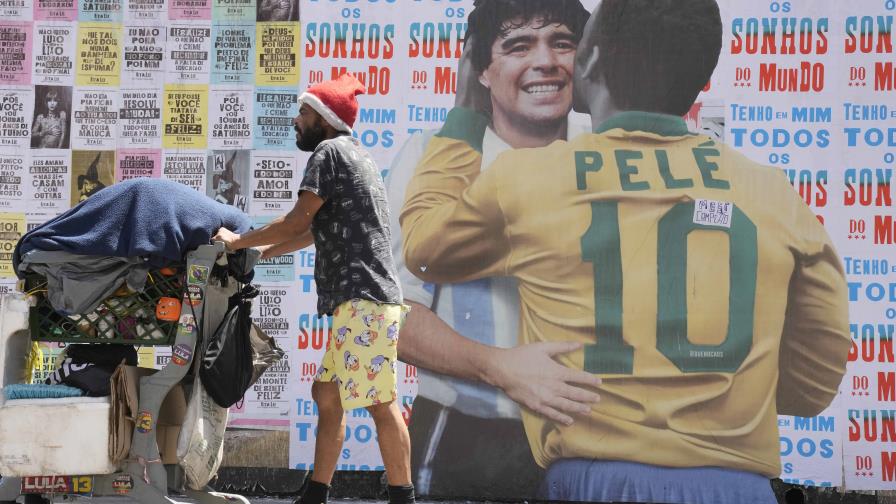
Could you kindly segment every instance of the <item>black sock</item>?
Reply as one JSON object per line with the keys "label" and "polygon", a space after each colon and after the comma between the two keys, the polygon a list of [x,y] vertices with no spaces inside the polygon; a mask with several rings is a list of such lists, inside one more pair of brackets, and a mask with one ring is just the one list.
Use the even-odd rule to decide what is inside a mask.
{"label": "black sock", "polygon": [[300,500],[300,504],[326,504],[330,487],[322,483],[311,480],[309,480],[308,485],[303,494]]}
{"label": "black sock", "polygon": [[391,504],[415,504],[415,499],[414,486],[410,484],[405,486],[394,486],[390,485],[388,486],[389,502]]}

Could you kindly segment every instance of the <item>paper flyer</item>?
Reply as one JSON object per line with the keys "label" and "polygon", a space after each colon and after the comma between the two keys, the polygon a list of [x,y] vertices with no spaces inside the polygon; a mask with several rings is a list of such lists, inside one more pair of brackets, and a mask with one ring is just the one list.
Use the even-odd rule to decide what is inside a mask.
{"label": "paper flyer", "polygon": [[299,82],[300,42],[300,28],[299,23],[257,23],[255,71],[256,77],[255,81],[257,86],[297,86]]}
{"label": "paper flyer", "polygon": [[167,0],[121,0],[125,3],[124,18],[124,23],[145,22],[167,22],[168,6]]}
{"label": "paper flyer", "polygon": [[278,151],[252,151],[252,196],[249,214],[258,216],[267,215],[279,216],[288,213],[293,207],[297,199],[298,186],[304,166],[299,166],[298,155],[294,152]]}
{"label": "paper flyer", "polygon": [[209,148],[216,149],[249,149],[252,145],[252,126],[251,122],[252,114],[253,95],[251,87],[237,88],[229,88],[214,87],[210,94],[210,127]]}
{"label": "paper flyer", "polygon": [[136,178],[161,178],[162,155],[161,150],[155,149],[119,149],[116,154],[116,164],[115,181],[119,182]]}
{"label": "paper flyer", "polygon": [[32,79],[34,84],[45,84],[70,86],[74,84],[76,43],[73,43],[77,36],[77,29],[75,23],[47,22],[34,22],[32,51],[33,57],[33,66]]}
{"label": "paper flyer", "polygon": [[161,148],[162,142],[162,118],[161,113],[163,97],[163,92],[161,88],[144,88],[142,89],[122,89],[119,113],[119,123],[118,146],[124,148]]}
{"label": "paper flyer", "polygon": [[25,232],[26,227],[25,214],[20,212],[15,213],[5,212],[0,212],[0,278],[12,278],[16,276],[12,266],[12,255],[16,244]]}
{"label": "paper flyer", "polygon": [[193,85],[189,86],[173,85],[166,85],[163,106],[163,148],[205,148],[207,145],[208,85]]}
{"label": "paper flyer", "polygon": [[255,93],[253,132],[253,148],[261,150],[296,150],[296,141],[293,120],[298,115],[297,90],[286,88],[258,88]]}
{"label": "paper flyer", "polygon": [[225,23],[232,22],[256,22],[256,0],[213,0],[212,5],[212,21]]}
{"label": "paper flyer", "polygon": [[169,26],[166,49],[167,57],[166,82],[170,84],[197,84],[208,83],[210,67],[211,24],[177,24]]}
{"label": "paper flyer", "polygon": [[33,26],[31,22],[22,22],[2,21],[0,25],[0,84],[15,85],[31,85],[32,63],[32,46]]}
{"label": "paper flyer", "polygon": [[107,149],[114,150],[118,142],[118,118],[120,107],[120,91],[116,89],[98,88],[86,88],[76,87],[73,95],[72,130],[72,149]]}
{"label": "paper flyer", "polygon": [[212,32],[212,52],[213,58],[211,76],[211,84],[242,84],[251,86],[254,82],[254,66],[253,62],[254,54],[255,25],[251,24],[214,24]]}
{"label": "paper flyer", "polygon": [[124,87],[138,87],[145,86],[160,87],[165,75],[165,62],[167,31],[165,25],[125,25],[123,29],[123,48],[122,79]]}
{"label": "paper flyer", "polygon": [[35,21],[78,21],[78,2],[75,0],[33,0],[33,12]]}
{"label": "paper flyer", "polygon": [[28,148],[32,118],[31,112],[33,107],[34,93],[31,88],[5,87],[0,87],[0,147],[9,148]]}
{"label": "paper flyer", "polygon": [[31,206],[26,199],[29,195],[29,187],[32,183],[28,168],[30,161],[30,151],[26,149],[20,149],[11,150],[3,147],[0,151],[0,211],[9,212],[27,212]]}
{"label": "paper flyer", "polygon": [[99,23],[83,23],[78,24],[76,84],[80,86],[103,86],[116,87],[120,85],[121,62],[121,26],[117,24]]}
{"label": "paper flyer", "polygon": [[30,183],[29,199],[34,202],[33,211],[53,214],[63,212],[71,207],[71,163],[72,155],[70,150],[46,150],[34,150],[31,154],[28,168]]}
{"label": "paper flyer", "polygon": [[175,181],[185,185],[203,194],[206,192],[206,164],[207,160],[206,151],[167,151],[163,151],[162,178]]}
{"label": "paper flyer", "polygon": [[78,19],[82,22],[90,22],[121,23],[123,16],[123,0],[78,0]]}

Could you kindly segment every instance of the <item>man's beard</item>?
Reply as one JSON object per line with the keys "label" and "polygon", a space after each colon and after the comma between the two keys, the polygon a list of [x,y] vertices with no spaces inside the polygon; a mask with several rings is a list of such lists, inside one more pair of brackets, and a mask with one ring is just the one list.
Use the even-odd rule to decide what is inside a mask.
{"label": "man's beard", "polygon": [[296,142],[296,146],[302,151],[311,152],[326,138],[326,133],[323,127],[319,125],[314,125],[301,132]]}

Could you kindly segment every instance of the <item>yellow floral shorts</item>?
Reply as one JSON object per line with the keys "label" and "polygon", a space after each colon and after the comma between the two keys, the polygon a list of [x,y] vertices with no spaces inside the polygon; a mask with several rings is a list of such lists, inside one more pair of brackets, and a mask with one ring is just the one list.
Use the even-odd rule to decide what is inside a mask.
{"label": "yellow floral shorts", "polygon": [[345,410],[366,407],[395,400],[397,396],[397,346],[400,329],[410,308],[406,305],[379,303],[358,298],[340,304],[333,312],[332,328],[327,345],[327,349],[315,380],[323,382],[336,382],[339,387],[342,405]]}

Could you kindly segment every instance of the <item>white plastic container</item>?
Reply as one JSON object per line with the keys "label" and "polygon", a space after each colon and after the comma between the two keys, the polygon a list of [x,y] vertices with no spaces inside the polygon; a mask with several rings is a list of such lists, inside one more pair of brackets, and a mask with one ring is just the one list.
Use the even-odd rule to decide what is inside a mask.
{"label": "white plastic container", "polygon": [[[108,454],[110,406],[110,397],[91,398],[29,399],[8,401],[0,392],[0,473],[4,476],[84,475],[113,473],[118,468],[110,462]],[[28,303],[21,294],[15,293],[0,296],[0,387],[20,381],[31,342],[27,330]]]}
{"label": "white plastic container", "polygon": [[110,404],[109,397],[91,398],[29,399],[6,401],[0,395],[0,474],[7,476],[81,475],[114,473],[118,468],[108,458]]}

